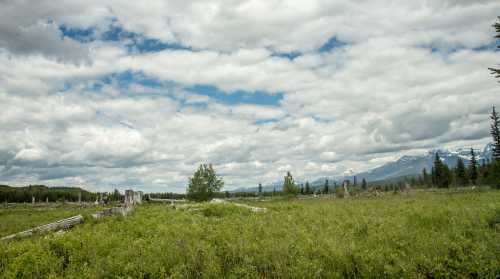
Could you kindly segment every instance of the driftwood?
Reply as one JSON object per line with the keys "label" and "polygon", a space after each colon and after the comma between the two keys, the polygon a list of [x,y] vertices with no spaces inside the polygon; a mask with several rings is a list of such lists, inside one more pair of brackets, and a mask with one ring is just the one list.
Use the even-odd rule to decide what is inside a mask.
{"label": "driftwood", "polygon": [[149,198],[149,201],[152,202],[168,203],[172,204],[181,203],[186,203],[187,201],[183,199],[167,199],[153,198]]}
{"label": "driftwood", "polygon": [[84,219],[83,219],[82,215],[78,215],[69,218],[60,220],[55,222],[40,226],[21,232],[4,237],[0,239],[1,240],[7,240],[20,239],[32,236],[31,235],[44,233],[52,231],[57,231],[70,228],[78,224],[83,223]]}
{"label": "driftwood", "polygon": [[113,208],[108,208],[98,212],[91,215],[94,219],[99,219],[106,216],[118,215],[127,216],[133,209],[133,207],[115,207]]}
{"label": "driftwood", "polygon": [[214,199],[210,202],[213,203],[231,204],[240,207],[246,208],[256,213],[259,212],[266,212],[267,209],[266,208],[254,207],[249,205],[237,203],[232,202],[230,203],[224,200],[220,199]]}

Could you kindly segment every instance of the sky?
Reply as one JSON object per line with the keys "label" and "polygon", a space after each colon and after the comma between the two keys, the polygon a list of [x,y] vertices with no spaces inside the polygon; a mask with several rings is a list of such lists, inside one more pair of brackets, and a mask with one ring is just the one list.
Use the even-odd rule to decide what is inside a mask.
{"label": "sky", "polygon": [[488,115],[492,105],[500,106],[500,86],[486,68],[500,65],[500,51],[496,51],[493,24],[499,15],[500,0],[466,1],[313,0],[307,1],[257,0],[127,1],[102,0],[70,1],[8,1],[0,0],[0,183],[14,185],[36,184],[78,186],[90,190],[133,189],[157,192],[183,192],[190,176],[200,163],[211,163],[224,180],[226,190],[275,182],[291,171],[296,179],[305,180],[317,177],[342,175],[346,170],[365,171],[406,154],[417,154],[435,148],[482,147],[490,141]]}

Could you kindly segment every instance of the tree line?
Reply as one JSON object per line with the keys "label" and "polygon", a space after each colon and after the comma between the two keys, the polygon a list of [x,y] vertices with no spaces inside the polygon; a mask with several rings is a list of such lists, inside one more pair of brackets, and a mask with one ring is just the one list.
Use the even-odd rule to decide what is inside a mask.
{"label": "tree line", "polygon": [[17,203],[32,202],[33,197],[36,202],[60,202],[65,201],[72,202],[76,202],[80,199],[83,201],[95,201],[98,195],[97,193],[93,193],[79,188],[67,187],[49,187],[42,185],[32,185],[20,187],[13,187],[5,185],[0,185],[0,202]]}

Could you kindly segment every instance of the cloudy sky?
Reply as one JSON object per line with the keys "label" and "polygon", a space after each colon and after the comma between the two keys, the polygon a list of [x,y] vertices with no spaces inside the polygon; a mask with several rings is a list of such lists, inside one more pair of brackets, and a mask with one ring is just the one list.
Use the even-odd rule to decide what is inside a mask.
{"label": "cloudy sky", "polygon": [[492,25],[500,14],[500,0],[466,1],[311,0],[306,1],[258,0],[225,0],[110,1],[0,0],[0,183],[84,186],[91,190],[123,189],[132,186],[148,191],[184,191],[188,177],[200,163],[213,163],[226,182],[226,189],[278,181],[288,169],[299,179],[338,175],[351,168],[356,172],[364,171],[405,154],[414,154],[438,147],[483,147],[489,140],[487,115],[492,105],[499,105],[500,86],[486,69],[500,63],[500,52],[496,51]]}

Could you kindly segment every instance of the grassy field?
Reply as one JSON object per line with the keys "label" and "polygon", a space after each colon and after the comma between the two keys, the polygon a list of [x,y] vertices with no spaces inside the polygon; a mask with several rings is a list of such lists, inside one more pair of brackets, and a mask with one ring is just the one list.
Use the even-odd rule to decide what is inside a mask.
{"label": "grassy field", "polygon": [[[387,194],[382,197],[369,197],[342,199],[279,200],[247,203],[269,209],[264,213],[253,213],[244,208],[220,204],[204,204],[194,209],[175,210],[165,205],[141,205],[129,218],[111,217],[85,223],[64,234],[51,234],[31,239],[0,244],[0,275],[6,278],[165,278],[257,278],[364,278],[397,277],[416,278],[437,277],[460,278],[498,278],[500,274],[500,191],[448,193],[411,192],[407,194]],[[3,222],[11,215],[0,212],[2,232],[10,231]],[[24,214],[17,219],[23,223]]]}

